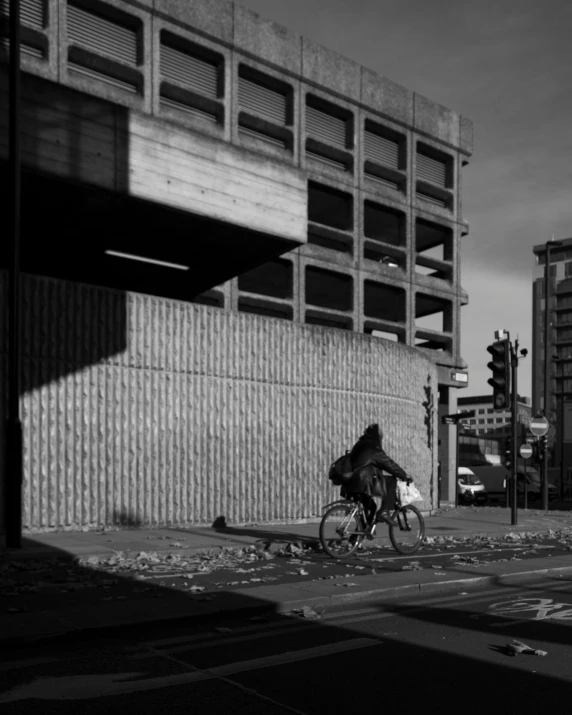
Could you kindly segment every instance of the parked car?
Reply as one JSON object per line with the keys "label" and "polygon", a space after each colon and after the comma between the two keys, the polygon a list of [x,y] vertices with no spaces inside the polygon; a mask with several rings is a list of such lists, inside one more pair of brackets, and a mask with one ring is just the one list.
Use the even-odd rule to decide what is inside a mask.
{"label": "parked car", "polygon": [[487,503],[488,499],[488,493],[483,483],[474,473],[469,467],[458,467],[457,489],[458,499],[459,503],[471,504],[480,503]]}

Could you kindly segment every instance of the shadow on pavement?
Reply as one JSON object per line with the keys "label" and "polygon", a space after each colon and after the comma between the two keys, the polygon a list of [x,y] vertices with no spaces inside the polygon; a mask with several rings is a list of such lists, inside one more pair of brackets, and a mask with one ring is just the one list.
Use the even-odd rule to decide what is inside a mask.
{"label": "shadow on pavement", "polygon": [[142,622],[147,633],[167,618],[171,628],[178,622],[193,630],[197,621],[225,615],[230,610],[240,610],[245,616],[265,612],[271,616],[276,613],[275,603],[261,601],[230,590],[221,590],[209,593],[193,592],[192,574],[189,573],[187,591],[183,583],[175,589],[168,587],[167,582],[171,580],[164,563],[165,581],[148,580],[143,566],[129,572],[129,560],[118,559],[117,568],[127,565],[127,573],[113,573],[113,554],[104,569],[97,567],[98,557],[77,558],[62,550],[40,544],[28,537],[23,540],[24,547],[34,553],[24,555],[14,552],[0,552],[0,651],[11,651],[20,643],[25,644],[36,638],[54,637],[70,639],[98,636],[100,630],[109,627],[133,628],[134,633],[141,635]]}
{"label": "shadow on pavement", "polygon": [[[261,542],[289,542],[318,543],[318,532],[319,524],[315,523],[315,535],[311,536],[301,531],[296,531],[296,525],[292,525],[292,531],[273,530],[272,527],[251,529],[247,527],[222,525],[213,525],[209,530],[209,532],[229,537],[249,537]],[[176,532],[204,534],[204,530],[196,530],[191,527],[174,527],[169,530]],[[216,520],[214,524],[221,524],[224,522]],[[308,527],[304,523],[302,526]]]}
{"label": "shadow on pavement", "polygon": [[[440,713],[489,714],[516,712],[520,715],[542,712],[549,701],[552,713],[569,712],[570,682],[539,671],[533,677],[523,666],[526,658],[512,659],[500,650],[510,638],[543,640],[556,644],[569,644],[570,633],[558,623],[523,623],[500,633],[469,604],[464,614],[442,604],[421,607],[384,601],[379,608],[400,615],[399,621],[381,620],[372,628],[370,622],[345,626],[342,621],[304,620],[291,614],[278,615],[275,603],[228,590],[211,595],[180,592],[130,576],[102,573],[88,563],[79,563],[55,548],[40,559],[11,560],[7,553],[0,561],[3,589],[13,580],[15,596],[2,596],[2,631],[5,636],[8,610],[14,637],[25,639],[45,616],[45,631],[81,641],[88,635],[95,636],[98,649],[115,639],[144,641],[173,632],[181,638],[202,633],[209,640],[204,647],[196,644],[190,656],[178,651],[177,659],[201,668],[211,668],[209,651],[224,648],[224,638],[209,623],[209,616],[224,617],[232,630],[245,627],[255,614],[293,629],[259,642],[246,638],[223,654],[232,662],[347,641],[350,647],[345,651],[270,667],[264,666],[225,676],[278,702],[308,713],[355,711],[357,697],[360,709],[379,705],[381,700],[385,708],[438,707]],[[61,714],[77,712],[79,696],[57,711]],[[441,638],[439,628],[450,626],[462,637]],[[158,693],[165,692],[151,666],[142,678],[156,679]],[[16,702],[3,712],[21,712]],[[136,705],[139,694],[129,695],[129,705]],[[231,617],[228,608],[247,609]],[[109,631],[102,628],[121,624],[121,630]],[[478,640],[471,639],[471,632],[485,635]],[[111,713],[112,697],[102,699],[102,705],[109,703]],[[367,648],[356,639],[370,638]],[[146,712],[161,712],[148,704]],[[168,611],[170,623],[160,622]],[[102,698],[104,691],[86,697]],[[562,592],[554,592],[554,598],[562,598]],[[201,683],[191,686],[200,692]],[[140,622],[155,617],[155,622]],[[144,697],[152,697],[152,688]]]}

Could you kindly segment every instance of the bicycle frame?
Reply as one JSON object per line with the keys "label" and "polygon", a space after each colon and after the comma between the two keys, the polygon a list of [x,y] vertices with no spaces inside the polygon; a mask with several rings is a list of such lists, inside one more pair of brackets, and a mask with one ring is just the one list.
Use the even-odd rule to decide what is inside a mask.
{"label": "bicycle frame", "polygon": [[351,504],[357,507],[358,507],[358,503],[348,499],[341,499],[330,503],[322,507],[322,510],[326,509],[336,504]]}
{"label": "bicycle frame", "polygon": [[[407,519],[407,515],[402,506],[397,501],[392,517],[397,520],[400,531],[410,531],[411,529]],[[363,511],[363,505],[359,502],[348,499],[341,499],[330,503],[322,507],[322,511],[337,504],[352,505],[355,509]],[[364,533],[363,531],[358,533]]]}

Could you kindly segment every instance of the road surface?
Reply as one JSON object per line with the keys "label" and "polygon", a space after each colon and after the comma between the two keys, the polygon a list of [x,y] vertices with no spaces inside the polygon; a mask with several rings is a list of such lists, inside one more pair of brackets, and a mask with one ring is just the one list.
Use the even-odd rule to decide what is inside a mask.
{"label": "road surface", "polygon": [[[572,577],[560,577],[517,586],[502,586],[398,603],[386,601],[369,608],[338,608],[311,619],[292,614],[261,619],[226,620],[182,633],[166,626],[153,632],[142,630],[139,636],[80,645],[32,647],[5,655],[0,663],[0,704],[2,715],[105,713],[162,713],[280,715],[292,712],[308,714],[365,712],[385,708],[401,713],[413,711],[494,715],[503,713],[569,715],[572,695]],[[507,646],[515,639],[547,655],[528,653],[513,655]]]}

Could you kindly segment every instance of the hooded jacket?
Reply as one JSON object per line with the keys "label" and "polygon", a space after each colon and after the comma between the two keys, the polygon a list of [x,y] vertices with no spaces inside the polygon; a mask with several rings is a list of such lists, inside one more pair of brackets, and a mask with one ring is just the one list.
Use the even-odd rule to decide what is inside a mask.
{"label": "hooded jacket", "polygon": [[350,453],[351,464],[354,471],[353,477],[345,487],[346,492],[353,493],[364,493],[373,496],[385,496],[386,491],[384,470],[397,479],[407,479],[407,473],[385,453],[382,447],[382,435],[377,423],[368,426],[364,433],[353,447]]}

